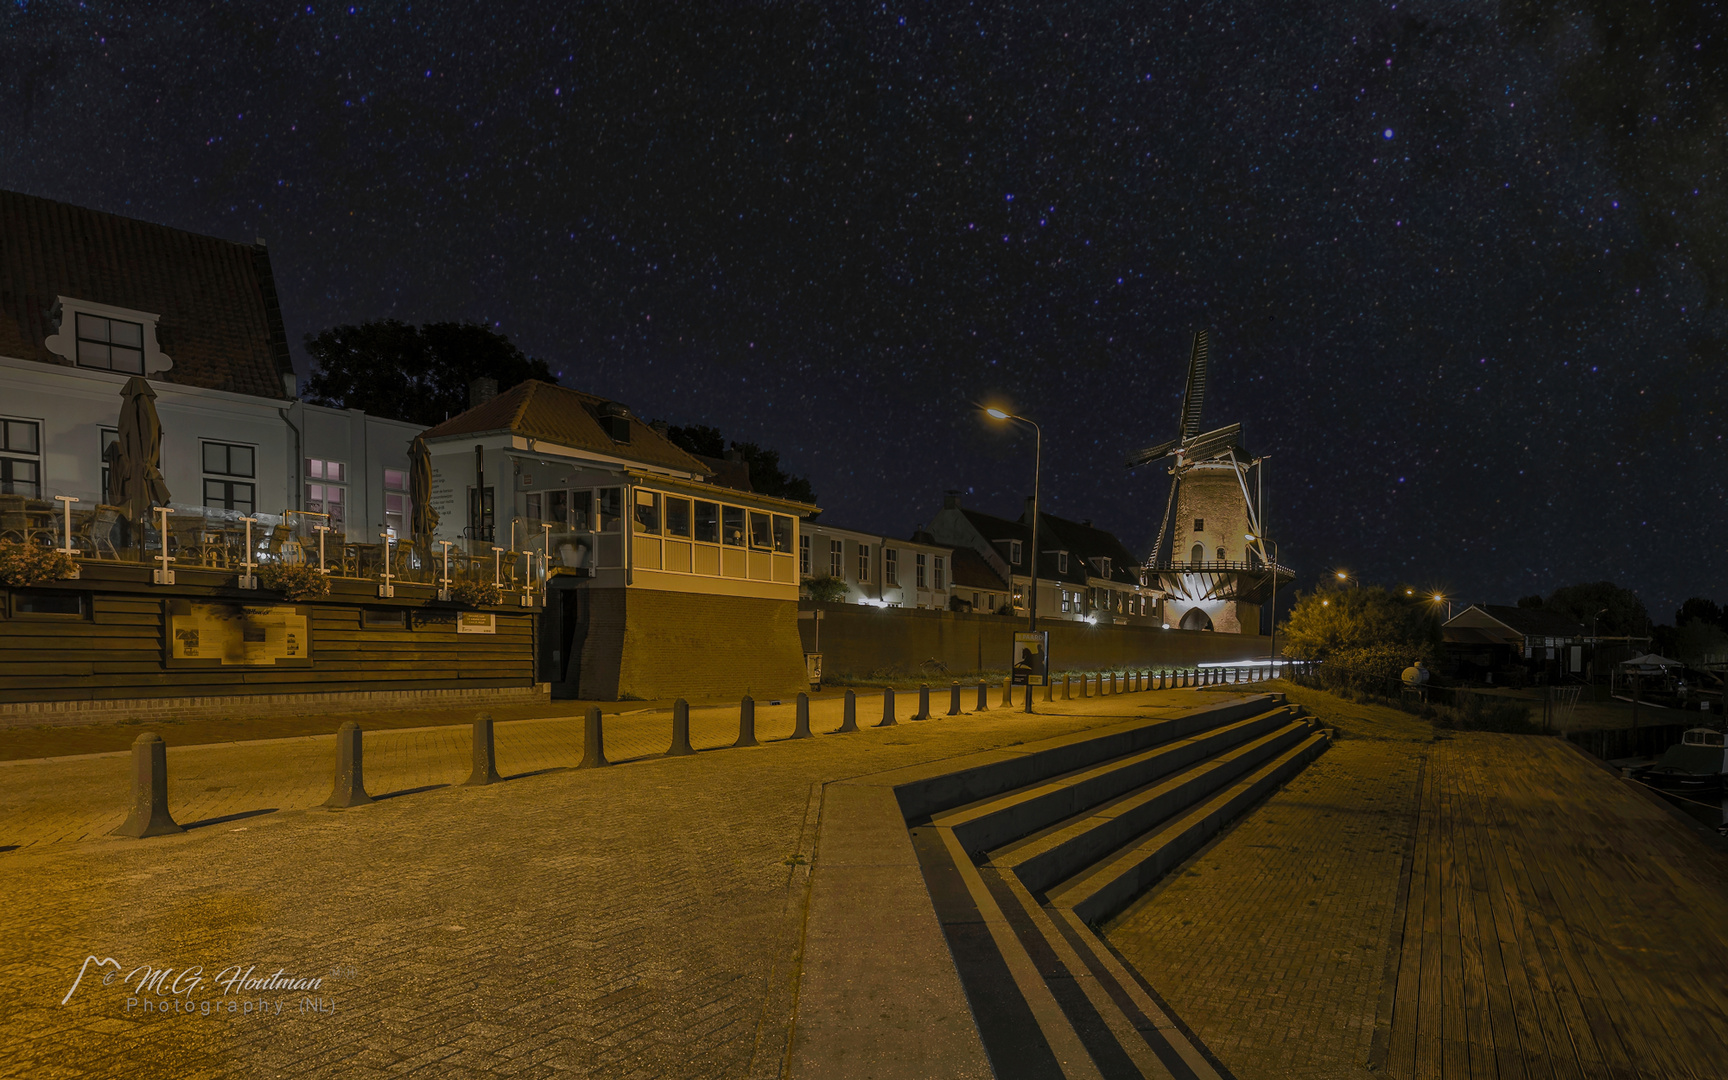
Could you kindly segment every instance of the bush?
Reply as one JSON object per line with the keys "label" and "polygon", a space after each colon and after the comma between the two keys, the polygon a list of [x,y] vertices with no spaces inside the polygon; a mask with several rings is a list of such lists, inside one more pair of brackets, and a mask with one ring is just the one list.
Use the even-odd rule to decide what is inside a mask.
{"label": "bush", "polygon": [[1470,693],[1461,695],[1457,707],[1449,710],[1452,725],[1461,729],[1509,733],[1529,733],[1535,730],[1530,718],[1530,709],[1520,702],[1491,695]]}
{"label": "bush", "polygon": [[450,597],[456,602],[475,607],[497,605],[502,602],[502,589],[497,585],[492,583],[468,581],[457,581],[450,588]]}
{"label": "bush", "polygon": [[292,601],[302,601],[327,597],[330,591],[329,578],[317,568],[305,563],[275,563],[261,568],[259,574],[260,582],[264,588],[283,593],[285,598]]}
{"label": "bush", "polygon": [[842,578],[826,575],[806,578],[803,584],[807,594],[811,600],[820,603],[840,603],[846,600],[848,593],[848,587]]}
{"label": "bush", "polygon": [[1285,654],[1295,659],[1341,662],[1346,666],[1372,665],[1395,653],[1400,662],[1392,673],[1394,678],[1415,658],[1432,661],[1437,651],[1439,628],[1431,612],[1421,606],[1408,604],[1378,586],[1300,594],[1280,632]]}
{"label": "bush", "polygon": [[31,544],[0,540],[0,585],[15,587],[29,586],[49,581],[76,577],[78,573],[77,562],[60,550]]}

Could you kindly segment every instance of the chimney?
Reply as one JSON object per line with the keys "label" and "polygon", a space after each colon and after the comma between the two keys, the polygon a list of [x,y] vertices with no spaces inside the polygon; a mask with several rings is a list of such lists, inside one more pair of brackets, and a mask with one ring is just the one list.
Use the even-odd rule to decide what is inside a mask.
{"label": "chimney", "polygon": [[725,451],[725,460],[736,463],[744,463],[744,458],[742,451],[735,447],[733,447]]}
{"label": "chimney", "polygon": [[662,437],[669,437],[670,426],[669,422],[662,420],[656,420],[651,422],[648,426]]}
{"label": "chimney", "polygon": [[628,444],[631,440],[630,417],[628,410],[624,405],[614,402],[602,402],[598,407],[598,417],[602,428],[615,442]]}
{"label": "chimney", "polygon": [[1025,508],[1021,520],[1029,524],[1033,521],[1033,514],[1035,507],[1035,498],[1029,495],[1025,500]]}
{"label": "chimney", "polygon": [[961,507],[961,491],[951,489],[945,492],[943,503],[944,510],[959,510]]}
{"label": "chimney", "polygon": [[495,398],[498,393],[498,383],[496,379],[488,377],[480,377],[471,381],[468,386],[468,405],[470,409],[477,407]]}

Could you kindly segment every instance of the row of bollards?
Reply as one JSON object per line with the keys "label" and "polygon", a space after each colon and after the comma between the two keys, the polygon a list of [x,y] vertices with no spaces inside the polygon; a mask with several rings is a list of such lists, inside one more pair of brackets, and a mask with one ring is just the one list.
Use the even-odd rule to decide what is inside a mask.
{"label": "row of bollards", "polygon": [[[113,835],[146,838],[185,831],[170,815],[167,803],[166,743],[156,733],[143,733],[133,743],[130,815]],[[1079,674],[1079,698],[1090,698],[1095,684],[1098,696],[1175,688],[1259,682],[1278,676],[1270,665],[1263,667],[1164,669]],[[373,803],[364,783],[362,731],[356,722],[344,721],[336,731],[336,763],[333,790],[323,807],[348,808]],[[482,712],[473,722],[472,769],[465,786],[481,786],[502,782],[496,763],[494,718]],[[589,706],[585,717],[584,750],[578,769],[607,767],[602,716],[599,706]],[[690,742],[689,705],[680,697],[672,706],[672,742],[665,756],[686,756],[696,753]],[[754,699],[746,695],[740,702],[739,729],[734,748],[757,747]],[[793,740],[813,738],[808,693],[797,694]],[[844,694],[842,724],[834,733],[857,732],[857,695],[849,688]],[[882,718],[877,727],[896,726],[896,691],[884,689]],[[921,684],[915,721],[931,719],[930,687]],[[962,683],[951,683],[948,716],[962,715]],[[988,711],[989,683],[981,680],[977,685],[976,712]],[[1075,685],[1073,672],[1062,675],[1062,700],[1073,700]],[[1003,680],[1000,704],[1012,706],[1014,689],[1012,679]],[[1044,700],[1053,701],[1054,679],[1044,683]]]}

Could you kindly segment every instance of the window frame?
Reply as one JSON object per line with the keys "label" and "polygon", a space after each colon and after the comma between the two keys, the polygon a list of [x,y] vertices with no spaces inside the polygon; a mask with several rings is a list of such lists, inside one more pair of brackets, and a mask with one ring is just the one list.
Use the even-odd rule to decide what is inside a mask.
{"label": "window frame", "polygon": [[799,538],[799,569],[800,575],[806,577],[810,576],[812,563],[811,554],[811,536],[807,533],[802,533]]}
{"label": "window frame", "polygon": [[884,546],[883,550],[884,570],[884,584],[888,586],[899,587],[898,574],[898,549]]}
{"label": "window frame", "polygon": [[831,538],[829,544],[829,577],[843,578],[844,564],[844,540],[837,538]]}
{"label": "window frame", "polygon": [[915,588],[922,590],[928,589],[928,560],[926,552],[916,552],[914,561],[915,569]]}
{"label": "window frame", "polygon": [[859,542],[857,546],[857,565],[858,569],[857,580],[860,584],[868,584],[870,580],[870,564],[872,545]]}
{"label": "window frame", "polygon": [[[718,501],[697,499],[693,503],[692,512],[693,540],[698,543],[721,545],[722,537],[722,514],[721,505]],[[703,507],[708,508],[708,515],[704,516]]]}
{"label": "window frame", "polygon": [[[257,483],[258,445],[200,438],[201,503],[204,508],[250,516],[257,513]],[[240,471],[235,464],[236,450],[245,451],[248,458],[248,471]],[[211,449],[220,449],[222,453],[222,468],[211,468]],[[222,491],[221,495],[212,495],[213,486]],[[239,497],[243,489],[244,498]]]}
{"label": "window frame", "polygon": [[[114,316],[74,310],[72,345],[76,366],[93,370],[101,370],[130,375],[144,375],[148,356],[145,325],[141,322]],[[114,342],[113,337],[113,324],[136,328],[138,339],[136,346]],[[137,354],[137,367],[115,367],[112,354],[116,348]],[[106,363],[86,362],[86,344],[106,351]],[[86,336],[85,320],[103,323],[104,337]]]}
{"label": "window frame", "polygon": [[[666,495],[662,501],[662,520],[664,535],[671,538],[683,540],[693,540],[693,531],[692,500],[685,497]],[[681,517],[681,526],[674,521],[675,516],[674,509],[675,504],[679,509],[676,516]]]}
{"label": "window frame", "polygon": [[941,555],[932,555],[932,590],[937,591],[945,591],[947,587],[946,564],[946,557]]}
{"label": "window frame", "polygon": [[[42,448],[43,421],[39,419],[9,416],[0,416],[0,491],[29,498],[41,499],[44,494],[44,456]],[[14,425],[32,429],[34,450],[12,449],[12,429]],[[34,480],[20,481],[15,477],[15,466],[28,466],[34,475]],[[21,483],[28,483],[34,491],[19,491],[16,486]]]}

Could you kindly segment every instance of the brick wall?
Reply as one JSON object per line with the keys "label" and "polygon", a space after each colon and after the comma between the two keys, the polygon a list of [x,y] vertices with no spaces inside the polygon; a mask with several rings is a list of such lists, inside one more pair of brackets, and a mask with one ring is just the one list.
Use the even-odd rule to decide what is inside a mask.
{"label": "brick wall", "polygon": [[[797,629],[797,604],[791,601],[632,589],[603,591],[617,594],[612,598],[597,598],[593,605],[583,669],[583,697],[613,696],[636,699],[733,697],[748,692],[756,696],[791,694],[806,685]],[[604,695],[605,673],[590,669],[590,648],[597,670],[605,650],[600,637],[618,642],[613,693]]]}
{"label": "brick wall", "polygon": [[[879,609],[855,605],[824,605],[819,639],[825,674],[836,676],[869,676],[872,672],[915,669],[928,660],[935,659],[954,672],[1008,669],[1014,633],[1027,627],[1025,621],[1001,616],[907,609]],[[1200,663],[1264,658],[1268,652],[1268,639],[1263,636],[1040,620],[1039,629],[1049,631],[1052,671],[1122,667],[1177,667]],[[815,622],[806,617],[798,625],[805,649],[815,651]]]}

